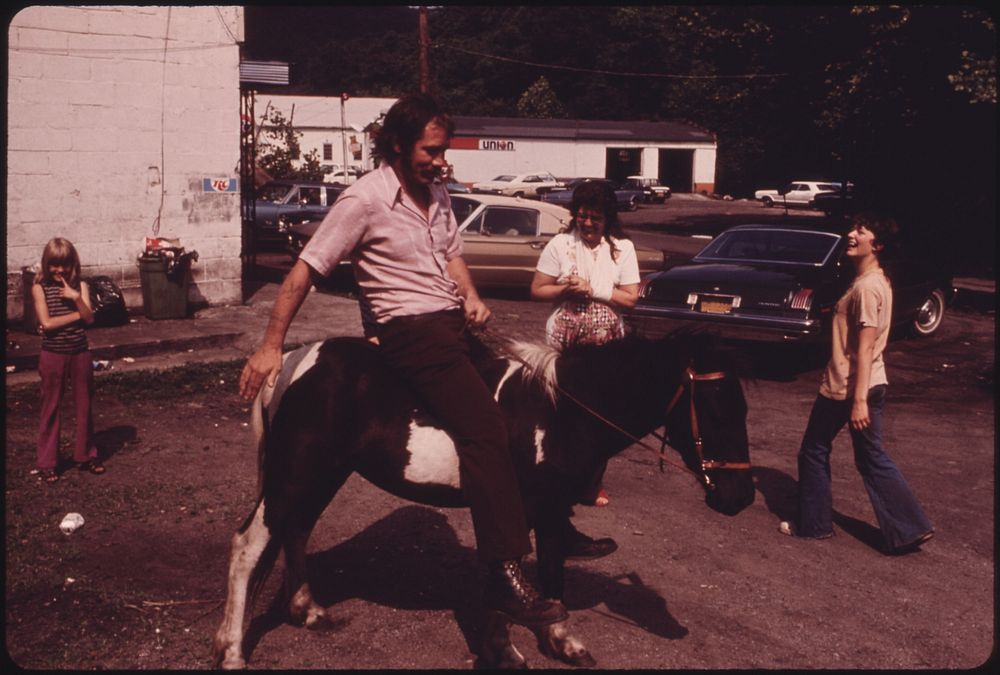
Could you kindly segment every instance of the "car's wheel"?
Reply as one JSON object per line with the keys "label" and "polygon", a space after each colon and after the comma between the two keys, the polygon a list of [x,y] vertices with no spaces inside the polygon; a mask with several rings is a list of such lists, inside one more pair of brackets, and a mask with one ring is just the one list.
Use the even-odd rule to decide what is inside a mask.
{"label": "car's wheel", "polygon": [[911,325],[911,329],[914,334],[920,336],[930,336],[938,330],[944,317],[946,304],[944,291],[936,289],[925,299]]}
{"label": "car's wheel", "polygon": [[764,207],[771,207],[774,205],[774,201],[771,197],[767,196],[766,196],[761,199],[762,202]]}
{"label": "car's wheel", "polygon": [[638,208],[637,200],[635,197],[631,197],[629,200],[628,206],[628,210],[631,211],[636,211]]}
{"label": "car's wheel", "polygon": [[512,195],[516,198],[523,198],[524,196],[524,192],[522,191],[517,191]]}

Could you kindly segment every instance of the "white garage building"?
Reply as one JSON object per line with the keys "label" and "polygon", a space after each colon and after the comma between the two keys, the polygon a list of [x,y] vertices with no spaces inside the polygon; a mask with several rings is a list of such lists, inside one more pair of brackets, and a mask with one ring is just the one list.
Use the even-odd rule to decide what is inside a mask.
{"label": "white garage building", "polygon": [[[456,180],[468,184],[493,178],[498,175],[536,171],[547,171],[561,178],[588,176],[620,179],[630,175],[657,177],[675,193],[714,192],[717,143],[714,134],[691,124],[671,122],[599,121],[454,116],[457,129],[447,157],[454,167]],[[397,100],[392,98],[349,98],[342,103],[339,97],[284,96],[257,93],[256,103],[259,123],[266,117],[265,110],[277,108],[301,135],[300,144],[303,154],[316,149],[323,164],[343,165],[343,155],[349,155],[348,163],[369,170],[373,168],[370,153],[370,138],[363,130],[378,119]]]}
{"label": "white garage building", "polygon": [[475,117],[455,116],[456,133],[447,156],[455,169],[455,178],[466,183],[491,179],[498,175],[536,171],[547,171],[561,178],[587,176],[620,179],[633,174],[657,177],[675,193],[714,192],[717,145],[714,135],[693,125],[670,122],[630,122]]}

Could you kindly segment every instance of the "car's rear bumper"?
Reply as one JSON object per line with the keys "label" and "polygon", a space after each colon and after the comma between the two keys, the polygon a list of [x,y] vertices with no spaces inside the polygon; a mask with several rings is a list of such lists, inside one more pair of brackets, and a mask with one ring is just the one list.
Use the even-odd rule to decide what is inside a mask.
{"label": "car's rear bumper", "polygon": [[811,341],[821,337],[823,328],[817,319],[731,314],[714,314],[699,312],[686,308],[640,305],[624,314],[624,320],[633,332],[648,338],[658,338],[681,326],[696,323],[717,333],[722,337],[735,340],[772,342]]}

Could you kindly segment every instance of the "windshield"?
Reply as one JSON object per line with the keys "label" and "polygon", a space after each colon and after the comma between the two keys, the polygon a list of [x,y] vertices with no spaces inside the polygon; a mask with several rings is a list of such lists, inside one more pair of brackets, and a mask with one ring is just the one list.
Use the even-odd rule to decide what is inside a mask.
{"label": "windshield", "polygon": [[812,265],[823,265],[837,246],[841,236],[832,233],[777,229],[765,230],[732,230],[722,233],[693,258],[698,261],[761,262]]}
{"label": "windshield", "polygon": [[511,182],[515,177],[511,175],[501,175],[494,178],[493,180],[499,182]]}
{"label": "windshield", "polygon": [[268,184],[263,186],[257,196],[257,198],[263,201],[278,202],[282,201],[292,187],[291,185],[273,184]]}

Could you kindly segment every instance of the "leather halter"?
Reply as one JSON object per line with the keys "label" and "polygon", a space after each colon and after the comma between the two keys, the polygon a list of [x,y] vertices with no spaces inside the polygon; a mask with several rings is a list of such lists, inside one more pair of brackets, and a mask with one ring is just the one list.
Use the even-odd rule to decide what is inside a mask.
{"label": "leather halter", "polygon": [[[670,414],[680,399],[685,389],[689,387],[690,415],[691,431],[702,474],[700,478],[708,489],[716,489],[707,471],[715,469],[740,470],[748,470],[753,467],[750,462],[729,462],[722,460],[706,460],[703,453],[703,440],[700,433],[695,398],[695,382],[702,381],[715,381],[725,379],[728,375],[723,371],[717,371],[706,373],[698,373],[689,366],[685,371],[686,381],[682,381],[666,409],[665,420]],[[665,459],[665,449],[667,444],[666,433],[661,436],[657,434],[661,441],[660,454],[661,463],[660,467],[662,472]],[[668,427],[664,423],[664,432]]]}
{"label": "leather halter", "polygon": [[[661,473],[665,463],[670,464],[692,474],[710,490],[714,490],[716,486],[707,472],[714,469],[747,470],[753,467],[750,462],[728,462],[721,460],[705,460],[703,453],[703,442],[699,431],[697,413],[694,397],[694,382],[699,381],[709,381],[725,379],[728,375],[723,370],[700,374],[689,367],[685,371],[686,380],[682,381],[667,407],[664,416],[664,431],[667,432],[666,419],[677,404],[685,389],[690,387],[690,415],[692,435],[695,441],[695,448],[700,464],[701,472],[700,476],[685,465],[673,462],[666,458],[665,449],[667,444],[666,433],[662,435],[654,432],[654,436],[661,440],[659,455]],[[655,452],[655,449],[642,440],[591,408],[557,384],[556,389],[564,396],[575,403],[585,411],[608,426],[629,438],[635,443]]]}

